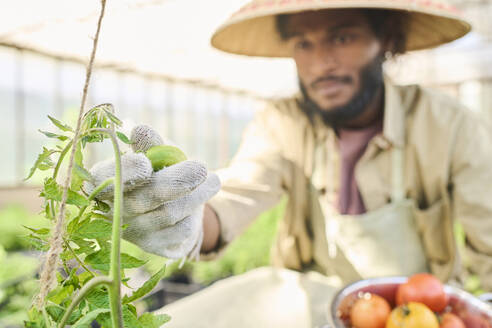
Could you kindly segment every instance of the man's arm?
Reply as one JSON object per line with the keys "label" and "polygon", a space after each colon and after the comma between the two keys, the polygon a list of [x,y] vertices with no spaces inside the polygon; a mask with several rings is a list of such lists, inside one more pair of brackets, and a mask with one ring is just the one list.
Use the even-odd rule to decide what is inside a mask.
{"label": "man's arm", "polygon": [[462,224],[466,238],[465,243],[464,263],[472,273],[478,275],[485,290],[492,291],[492,138],[487,127],[483,123],[468,117],[462,120],[457,134],[451,171],[453,191],[452,195],[454,214],[457,220]]}
{"label": "man's arm", "polygon": [[284,122],[285,118],[281,117],[274,108],[267,109],[257,113],[244,132],[240,146],[229,166],[216,172],[220,178],[222,186],[218,194],[209,200],[204,210],[203,225],[204,238],[201,250],[204,253],[210,252],[229,243],[244,231],[258,215],[272,207],[279,202],[285,191],[285,184],[289,166],[282,153],[282,148],[279,142],[278,125]]}
{"label": "man's arm", "polygon": [[210,205],[206,204],[204,208],[203,225],[203,229],[204,235],[201,250],[202,253],[207,253],[212,251],[217,248],[220,235],[220,227],[219,220],[217,215]]}

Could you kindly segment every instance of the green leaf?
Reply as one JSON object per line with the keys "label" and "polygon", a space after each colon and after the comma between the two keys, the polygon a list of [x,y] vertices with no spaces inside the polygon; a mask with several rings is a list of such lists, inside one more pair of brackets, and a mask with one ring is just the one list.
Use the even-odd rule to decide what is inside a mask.
{"label": "green leaf", "polygon": [[121,126],[123,123],[120,119],[116,117],[113,113],[105,108],[104,107],[104,111],[108,117],[112,122],[118,126]]}
{"label": "green leaf", "polygon": [[77,227],[79,223],[79,218],[77,217],[75,217],[68,223],[67,228],[67,233],[69,234],[73,234],[76,230]]}
{"label": "green leaf", "polygon": [[84,181],[92,181],[93,179],[92,175],[84,168],[77,164],[74,164],[74,172],[78,177]]}
{"label": "green leaf", "polygon": [[86,271],[85,271],[80,274],[79,274],[78,278],[79,280],[82,284],[83,285],[89,281],[89,280],[93,278],[92,274],[90,272]]}
{"label": "green leaf", "polygon": [[48,117],[54,125],[63,131],[68,132],[68,131],[73,132],[73,129],[69,126],[52,117],[49,114]]}
{"label": "green leaf", "polygon": [[89,201],[83,196],[71,190],[68,190],[67,204],[75,205],[79,207],[89,206]]}
{"label": "green leaf", "polygon": [[[45,179],[44,190],[39,194],[47,199],[59,201],[63,200],[62,199],[62,193],[61,186],[58,185],[54,179],[50,177],[50,178]],[[89,201],[83,196],[69,189],[67,197],[67,204],[75,205],[81,207],[89,205]]]}
{"label": "green leaf", "polygon": [[82,137],[81,140],[83,147],[88,143],[102,142],[103,141],[105,137],[104,134],[100,133],[92,133]]}
{"label": "green leaf", "polygon": [[136,308],[133,304],[127,304],[123,305],[123,308],[128,308],[130,312],[131,311],[135,316],[138,316]]}
{"label": "green leaf", "polygon": [[43,328],[47,327],[46,323],[44,321],[43,314],[38,310],[34,307],[32,307],[27,313],[29,321],[24,322],[24,327],[29,328]]}
{"label": "green leaf", "polygon": [[132,289],[132,287],[128,285],[128,281],[132,278],[128,277],[124,277],[124,270],[121,270],[121,274],[122,278],[121,281],[124,286],[130,289]]}
{"label": "green leaf", "polygon": [[37,130],[46,136],[50,138],[54,138],[63,141],[67,140],[69,137],[46,131],[40,130],[41,129]]}
{"label": "green leaf", "polygon": [[35,249],[41,251],[47,251],[49,248],[49,244],[45,241],[39,238],[40,237],[32,234],[31,234],[28,236],[24,237],[31,246]]}
{"label": "green leaf", "polygon": [[57,281],[58,283],[62,283],[64,280],[64,278],[59,271],[56,271],[56,275]]}
{"label": "green leaf", "polygon": [[73,258],[74,258],[73,254],[70,250],[67,250],[63,251],[60,255],[60,259],[63,261],[68,261],[72,259]]}
{"label": "green leaf", "polygon": [[61,304],[66,300],[71,297],[72,294],[74,290],[73,285],[63,286],[59,286],[53,290],[48,294],[48,300],[56,304]]}
{"label": "green leaf", "polygon": [[137,290],[130,296],[129,297],[125,295],[123,298],[123,303],[125,304],[136,300],[146,295],[147,294],[152,291],[152,290],[159,282],[164,276],[166,271],[166,266],[164,266],[157,272],[148,280]]}
{"label": "green leaf", "polygon": [[112,326],[111,318],[110,313],[103,313],[99,315],[96,320],[100,325],[101,327],[106,328],[111,328]]}
{"label": "green leaf", "polygon": [[170,321],[171,319],[170,315],[162,314],[145,313],[139,317],[138,320],[143,328],[159,328],[164,324]]}
{"label": "green leaf", "polygon": [[[81,188],[86,177],[88,172],[83,168],[83,156],[80,143],[78,143],[76,149],[74,161],[74,165],[72,171],[72,177],[71,184],[70,188],[75,191],[79,191]],[[89,180],[91,179],[91,175],[89,174],[88,173],[89,178]]]}
{"label": "green leaf", "polygon": [[46,228],[42,228],[38,229],[29,227],[24,225],[21,225],[25,228],[39,235],[47,235],[50,231],[50,229]]}
{"label": "green leaf", "polygon": [[[105,271],[109,271],[110,259],[110,249],[104,248],[94,253],[90,254],[86,257],[85,261],[89,264],[95,269]],[[143,261],[125,253],[122,253],[120,260],[121,260],[120,267],[122,269],[132,268],[136,268],[143,265],[148,261]]]}
{"label": "green leaf", "polygon": [[74,233],[74,235],[81,238],[92,239],[111,239],[112,225],[110,222],[100,219],[95,219],[86,224],[85,224],[77,229]]}
{"label": "green leaf", "polygon": [[78,236],[73,236],[71,240],[76,244],[78,248],[74,250],[76,252],[75,253],[79,254],[83,253],[88,254],[94,253],[94,250],[96,246],[94,242],[93,241],[89,241],[82,238],[76,237]]}
{"label": "green leaf", "polygon": [[43,146],[43,151],[42,153],[38,155],[38,157],[30,171],[28,175],[24,180],[28,180],[35,173],[36,169],[42,170],[46,170],[53,167],[54,163],[51,161],[50,156],[54,153],[59,152],[56,150],[50,150],[44,147]]}
{"label": "green leaf", "polygon": [[91,324],[100,314],[109,312],[109,309],[103,309],[99,308],[89,312],[73,325],[72,328],[86,328],[90,327]]}
{"label": "green leaf", "polygon": [[45,201],[44,207],[44,213],[45,217],[51,220],[53,219],[51,208],[51,202],[49,201]]}
{"label": "green leaf", "polygon": [[97,288],[92,290],[87,294],[86,299],[90,304],[92,309],[98,308],[109,309],[109,297],[107,292],[101,288]]}
{"label": "green leaf", "polygon": [[124,133],[117,131],[116,134],[119,139],[126,144],[132,144],[132,142],[130,140]]}
{"label": "green leaf", "polygon": [[61,199],[61,193],[59,185],[56,182],[53,178],[46,178],[44,182],[44,188],[40,195],[48,199],[56,200],[60,201]]}
{"label": "green leaf", "polygon": [[143,328],[141,324],[137,318],[136,314],[133,313],[128,307],[128,305],[124,305],[122,311],[124,326],[126,328]]}
{"label": "green leaf", "polygon": [[73,268],[70,273],[68,278],[64,281],[63,285],[70,285],[74,286],[75,289],[77,289],[81,287],[79,283],[79,278],[76,274],[77,270],[77,268]]}
{"label": "green leaf", "polygon": [[96,199],[96,207],[95,205],[94,210],[100,211],[104,213],[108,213],[111,209],[109,205],[107,203],[100,201]]}
{"label": "green leaf", "polygon": [[141,266],[147,263],[149,261],[138,259],[130,255],[125,253],[121,253],[121,269],[134,268],[140,267]]}
{"label": "green leaf", "polygon": [[[62,318],[66,310],[66,309],[58,305],[48,305],[45,307],[47,312],[50,316],[55,322],[59,322]],[[67,324],[71,325],[81,318],[82,314],[81,310],[82,309],[78,308],[76,310],[72,312],[69,318]]]}

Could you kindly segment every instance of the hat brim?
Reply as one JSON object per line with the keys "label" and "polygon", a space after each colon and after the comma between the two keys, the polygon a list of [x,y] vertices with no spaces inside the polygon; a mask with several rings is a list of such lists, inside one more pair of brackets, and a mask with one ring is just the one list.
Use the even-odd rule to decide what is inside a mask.
{"label": "hat brim", "polygon": [[[299,1],[284,1],[293,3],[291,5],[261,6],[261,2],[254,7],[255,3],[251,3],[232,16],[228,21],[217,29],[211,40],[212,46],[226,52],[250,56],[273,57],[290,57],[291,55],[284,40],[282,40],[276,28],[275,17],[280,14],[290,14],[302,12],[329,9],[349,9],[349,8],[394,10],[407,12],[409,16],[406,50],[409,51],[430,48],[453,41],[467,34],[471,29],[471,25],[450,8],[442,5],[424,6],[423,2],[429,5],[430,1],[377,0],[365,1],[342,0],[334,1],[297,0]],[[275,4],[275,1],[268,1]]]}

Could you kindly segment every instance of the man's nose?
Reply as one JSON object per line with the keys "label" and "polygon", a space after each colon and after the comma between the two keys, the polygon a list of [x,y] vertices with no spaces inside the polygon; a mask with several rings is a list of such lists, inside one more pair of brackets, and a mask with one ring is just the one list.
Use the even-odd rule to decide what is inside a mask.
{"label": "man's nose", "polygon": [[336,58],[334,51],[329,46],[325,45],[319,45],[315,47],[314,54],[312,60],[312,68],[315,73],[325,72],[329,72],[333,70],[337,67],[338,60]]}

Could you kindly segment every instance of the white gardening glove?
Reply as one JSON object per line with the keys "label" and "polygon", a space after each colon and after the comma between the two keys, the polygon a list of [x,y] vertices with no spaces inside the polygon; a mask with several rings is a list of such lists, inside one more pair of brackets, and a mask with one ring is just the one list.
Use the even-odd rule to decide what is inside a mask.
{"label": "white gardening glove", "polygon": [[[202,224],[204,203],[220,190],[220,181],[216,174],[208,172],[204,165],[196,161],[187,160],[165,168],[154,173],[149,159],[142,153],[153,146],[163,144],[162,138],[151,128],[143,124],[132,129],[131,138],[133,151],[123,155],[121,160],[124,197],[122,211],[123,223],[127,225],[123,232],[123,238],[139,246],[145,251],[172,259],[177,259],[186,257],[198,259],[203,237],[203,228]],[[96,163],[90,171],[93,177],[92,183],[86,183],[86,191],[91,192],[98,185],[106,179],[114,176],[115,168],[113,160]],[[96,198],[108,202],[112,208],[113,193],[114,189],[112,185],[102,191]]]}

